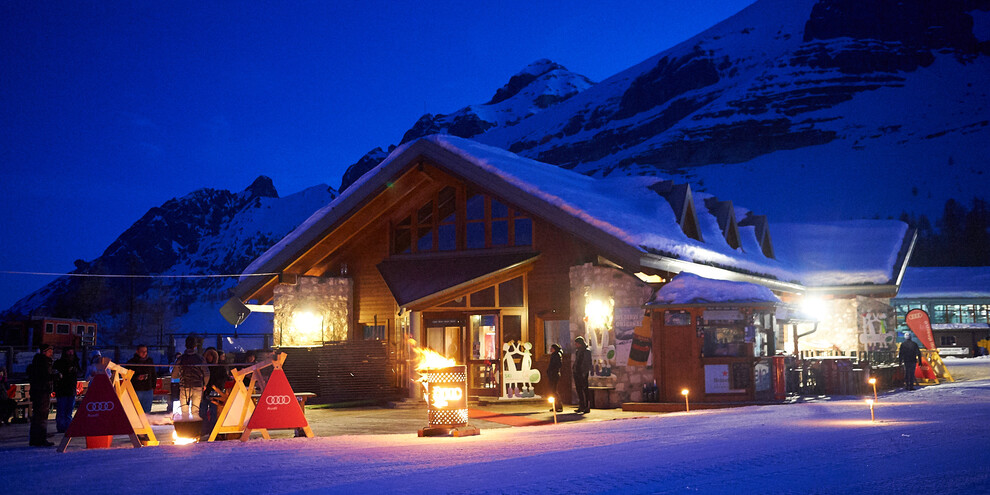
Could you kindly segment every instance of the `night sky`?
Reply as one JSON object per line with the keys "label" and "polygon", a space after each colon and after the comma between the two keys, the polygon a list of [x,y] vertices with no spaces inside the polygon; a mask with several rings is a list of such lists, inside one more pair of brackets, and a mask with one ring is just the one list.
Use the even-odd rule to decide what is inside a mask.
{"label": "night sky", "polygon": [[[272,3],[250,2],[42,2],[28,0],[0,3],[0,247],[0,271],[70,272],[76,259],[92,260],[150,208],[204,187],[241,191],[260,175],[271,176],[281,196],[321,183],[338,188],[344,169],[374,147],[396,144],[422,113],[448,113],[469,104],[486,102],[511,76],[536,59],[548,58],[597,82],[698,33],[737,12],[753,0],[638,1],[634,7],[599,1],[533,2],[393,1]],[[0,274],[0,311],[50,281],[52,277]]]}

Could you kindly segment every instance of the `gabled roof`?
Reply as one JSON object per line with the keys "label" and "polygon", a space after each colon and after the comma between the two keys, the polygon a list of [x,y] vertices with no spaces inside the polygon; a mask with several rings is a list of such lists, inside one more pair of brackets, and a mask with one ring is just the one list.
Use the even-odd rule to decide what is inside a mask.
{"label": "gabled roof", "polygon": [[990,299],[990,267],[909,267],[905,272],[900,289],[897,295],[897,299],[926,298],[975,298]]}
{"label": "gabled roof", "polygon": [[735,216],[735,210],[731,201],[721,201],[716,197],[704,198],[704,203],[709,212],[713,214],[716,218],[719,228],[730,247],[739,248],[741,244],[738,227]]}
{"label": "gabled roof", "polygon": [[[700,242],[687,236],[678,221],[678,213],[683,216],[690,197],[689,187],[675,188],[673,184],[656,186],[663,181],[652,177],[621,177],[596,179],[472,141],[447,135],[433,135],[400,146],[385,160],[362,177],[331,203],[318,211],[249,266],[245,273],[280,272],[372,199],[386,191],[391,182],[412,168],[424,162],[486,189],[534,216],[551,223],[601,250],[603,255],[625,267],[648,266],[674,272],[695,272],[710,278],[725,278],[769,284],[779,283],[775,290],[801,291],[806,274],[802,265],[787,263],[766,257],[763,252],[749,252],[733,249],[721,235],[700,236],[718,226],[716,217],[705,208],[696,211]],[[850,283],[868,284],[887,283],[893,278],[895,260],[882,257],[869,259],[876,265],[852,267],[843,279]],[[907,225],[899,222],[900,229],[877,231],[889,246],[893,245],[893,259],[903,243]],[[266,282],[243,277],[235,292],[240,295],[247,294]],[[756,225],[758,239],[770,239],[764,216],[761,225]],[[658,193],[657,189],[665,190],[672,199]],[[877,270],[889,274],[879,278]]]}

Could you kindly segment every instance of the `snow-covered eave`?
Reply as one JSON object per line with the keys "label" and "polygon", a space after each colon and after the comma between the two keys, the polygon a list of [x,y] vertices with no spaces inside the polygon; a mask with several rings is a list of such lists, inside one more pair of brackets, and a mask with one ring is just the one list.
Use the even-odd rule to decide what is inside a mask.
{"label": "snow-covered eave", "polygon": [[647,253],[642,255],[640,259],[641,266],[674,273],[688,272],[710,279],[752,283],[764,286],[774,291],[785,292],[795,294],[803,294],[807,290],[803,285],[760,276],[737,272],[722,268]]}
{"label": "snow-covered eave", "polygon": [[[396,150],[380,164],[365,174],[335,199],[319,210],[257,259],[245,270],[245,274],[282,272],[289,265],[331,232],[338,224],[363,205],[366,198],[376,194],[388,186],[389,181],[407,166],[416,162],[416,158],[421,154],[425,144],[420,140],[408,144]],[[272,281],[274,277],[242,277],[238,284],[234,289],[234,294],[242,300],[248,300]]]}
{"label": "snow-covered eave", "polygon": [[917,241],[918,233],[917,229],[911,229],[907,238],[904,249],[898,259],[899,268],[893,282],[896,286],[900,287],[905,272]]}
{"label": "snow-covered eave", "polygon": [[855,296],[853,295],[880,297],[893,297],[897,292],[899,286],[895,284],[859,284],[855,285],[841,285],[829,286],[807,287],[807,295]]}

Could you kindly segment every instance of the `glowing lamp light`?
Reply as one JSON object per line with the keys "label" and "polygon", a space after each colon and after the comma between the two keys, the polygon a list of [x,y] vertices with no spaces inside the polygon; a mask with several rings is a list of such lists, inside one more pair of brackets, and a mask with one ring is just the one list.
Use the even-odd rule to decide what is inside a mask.
{"label": "glowing lamp light", "polygon": [[612,321],[612,305],[601,300],[595,299],[589,299],[586,304],[585,309],[585,316],[587,324],[590,328],[610,328]]}
{"label": "glowing lamp light", "polygon": [[878,400],[877,394],[876,383],[876,378],[874,377],[870,377],[868,381],[872,386],[873,387],[874,395],[874,400]]}
{"label": "glowing lamp light", "polygon": [[291,336],[291,341],[300,344],[304,343],[308,344],[317,343],[323,341],[323,318],[319,315],[315,314],[310,311],[299,311],[293,313],[289,326],[289,332]]}
{"label": "glowing lamp light", "polygon": [[548,401],[550,405],[553,412],[554,423],[556,426],[557,422],[557,419],[555,402],[555,398],[551,395],[548,399]]}
{"label": "glowing lamp light", "polygon": [[686,412],[689,412],[689,390],[685,388],[681,390],[681,394],[683,395],[685,400]]}
{"label": "glowing lamp light", "polygon": [[826,301],[822,299],[813,297],[807,297],[801,301],[801,309],[803,313],[814,318],[815,319],[821,321],[827,314],[828,307]]}
{"label": "glowing lamp light", "polygon": [[867,399],[866,401],[870,408],[871,418],[871,422],[875,422],[874,409],[874,401],[871,399]]}

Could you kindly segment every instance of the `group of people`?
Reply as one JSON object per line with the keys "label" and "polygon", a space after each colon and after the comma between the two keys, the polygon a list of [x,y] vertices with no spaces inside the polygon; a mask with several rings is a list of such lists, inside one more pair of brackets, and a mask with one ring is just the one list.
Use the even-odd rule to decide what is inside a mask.
{"label": "group of people", "polygon": [[[98,351],[94,353],[90,366],[84,370],[73,347],[66,347],[58,359],[53,359],[54,347],[43,343],[27,368],[30,398],[32,406],[29,434],[29,446],[49,447],[55,444],[49,440],[48,423],[52,394],[56,399],[56,432],[65,433],[71,423],[78,391],[77,385],[80,378],[91,379],[94,374],[105,372],[104,360]],[[177,355],[172,367],[172,376],[176,382],[173,386],[177,391],[183,417],[197,416],[203,419],[205,432],[211,430],[218,417],[218,406],[212,399],[225,390],[230,375],[223,351],[209,346],[201,356],[197,351],[197,339],[191,335],[186,341],[185,352]],[[149,355],[148,345],[138,345],[133,356],[123,366],[134,371],[131,381],[141,407],[146,413],[151,411],[159,367]],[[8,388],[12,386],[7,382],[6,369],[0,366],[0,424],[6,423],[13,414],[15,402],[8,397]],[[248,361],[252,360],[254,354],[249,354]],[[168,408],[170,413],[173,405],[169,403]]]}
{"label": "group of people", "polygon": [[224,352],[213,347],[207,347],[201,356],[197,350],[197,340],[193,335],[186,338],[186,349],[175,361],[172,373],[173,381],[177,380],[179,405],[182,418],[193,418],[198,417],[203,420],[203,432],[206,433],[212,430],[218,418],[218,401],[213,400],[226,390],[230,376]]}
{"label": "group of people", "polygon": [[[579,414],[590,413],[590,407],[591,399],[589,385],[589,379],[592,368],[592,359],[591,352],[584,338],[578,335],[575,340],[575,355],[572,364],[572,378],[577,394],[577,408],[575,412]],[[550,360],[547,369],[548,382],[551,396],[555,398],[554,407],[556,412],[561,412],[563,407],[560,401],[558,385],[561,374],[563,352],[560,345],[555,343],[551,345]]]}

